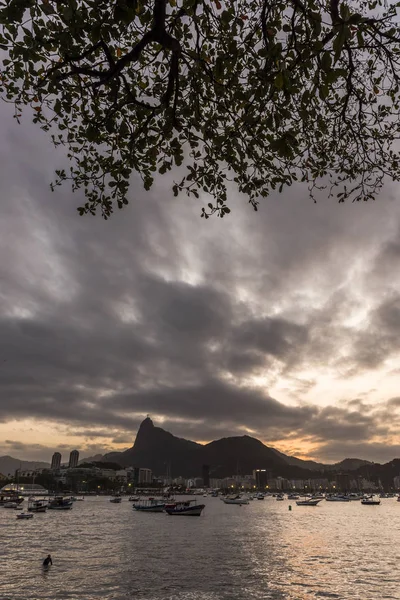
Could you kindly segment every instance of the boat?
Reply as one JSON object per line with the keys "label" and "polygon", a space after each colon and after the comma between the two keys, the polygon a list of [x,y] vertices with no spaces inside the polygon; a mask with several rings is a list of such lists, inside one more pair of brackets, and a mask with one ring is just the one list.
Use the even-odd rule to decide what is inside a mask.
{"label": "boat", "polygon": [[122,499],[121,496],[117,495],[113,497],[110,500],[111,503],[121,503]]}
{"label": "boat", "polygon": [[397,498],[397,501],[400,502],[400,494]]}
{"label": "boat", "polygon": [[50,510],[68,510],[72,509],[73,505],[73,503],[70,498],[65,498],[62,496],[57,496],[50,500],[47,507]]}
{"label": "boat", "polygon": [[256,499],[259,500],[264,500],[264,496],[265,497],[263,493],[259,492],[261,493],[257,493],[256,495]]}
{"label": "boat", "polygon": [[19,519],[32,519],[34,515],[30,513],[19,513],[21,514],[17,514],[16,518]]}
{"label": "boat", "polygon": [[236,496],[229,496],[221,499],[226,504],[245,505],[249,504],[249,500],[239,495],[234,495]]}
{"label": "boat", "polygon": [[138,496],[130,496],[128,500],[131,502],[138,502],[140,501],[140,497]]}
{"label": "boat", "polygon": [[326,496],[325,500],[329,502],[350,502],[350,501],[349,497],[342,495],[333,495],[329,496]]}
{"label": "boat", "polygon": [[16,494],[10,493],[6,494],[4,494],[0,495],[0,506],[3,506],[8,503],[13,502],[19,505],[24,501],[24,498]]}
{"label": "boat", "polygon": [[28,502],[28,506],[27,511],[33,513],[33,512],[38,513],[42,513],[47,511],[48,505],[46,501],[44,500],[39,500],[33,499]]}
{"label": "boat", "polygon": [[295,494],[296,493],[292,493],[288,495],[288,500],[298,500],[300,498],[299,495]]}
{"label": "boat", "polygon": [[368,496],[370,497],[365,497],[361,500],[361,504],[364,505],[380,505],[381,503],[380,499],[377,498],[373,496]]}
{"label": "boat", "polygon": [[306,498],[308,499],[300,500],[296,501],[296,505],[301,506],[317,506],[321,500],[322,499],[316,498]]}
{"label": "boat", "polygon": [[283,494],[279,494],[276,496],[276,500],[279,501],[283,501],[285,498]]}
{"label": "boat", "polygon": [[83,496],[81,497],[77,497],[76,496],[75,501],[84,501],[85,499],[85,497]]}
{"label": "boat", "polygon": [[197,500],[189,500],[177,502],[173,505],[169,505],[165,507],[165,512],[170,515],[195,516],[200,516],[205,507],[205,504],[197,504]]}
{"label": "boat", "polygon": [[10,501],[3,504],[3,508],[16,509],[17,509],[19,505],[18,503],[13,501]]}
{"label": "boat", "polygon": [[357,493],[351,493],[346,497],[348,497],[350,501],[359,501],[361,500],[363,496],[361,494]]}
{"label": "boat", "polygon": [[162,501],[155,498],[150,498],[146,500],[141,500],[140,502],[133,505],[134,510],[144,512],[164,512],[165,506],[165,502]]}

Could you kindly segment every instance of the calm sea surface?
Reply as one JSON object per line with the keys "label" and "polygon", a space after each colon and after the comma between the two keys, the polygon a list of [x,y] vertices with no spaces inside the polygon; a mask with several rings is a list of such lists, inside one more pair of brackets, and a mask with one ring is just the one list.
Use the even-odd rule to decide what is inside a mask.
{"label": "calm sea surface", "polygon": [[[252,502],[247,506],[224,505],[218,498],[203,499],[206,509],[201,517],[175,517],[164,514],[145,514],[136,512],[125,497],[121,504],[111,504],[108,498],[98,497],[75,503],[72,511],[37,514],[29,521],[16,521],[16,511],[0,508],[0,600],[106,599],[121,600],[137,599],[158,600],[281,599],[306,600],[325,598],[375,600],[400,598],[400,503],[393,499],[383,499],[380,506],[362,506],[359,502],[343,503],[322,503],[317,507],[297,507],[293,501],[278,502],[273,498]],[[54,564],[46,573],[40,563],[48,553],[52,553]]]}

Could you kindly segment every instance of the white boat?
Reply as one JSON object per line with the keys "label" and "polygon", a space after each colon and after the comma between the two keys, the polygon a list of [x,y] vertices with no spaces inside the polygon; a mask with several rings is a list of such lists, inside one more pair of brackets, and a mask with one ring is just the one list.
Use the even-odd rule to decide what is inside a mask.
{"label": "white boat", "polygon": [[46,512],[48,506],[46,501],[44,500],[37,500],[33,499],[28,502],[28,509],[27,507],[28,512],[41,513]]}
{"label": "white boat", "polygon": [[121,496],[117,496],[119,495],[112,497],[110,500],[111,503],[121,503],[122,499]]}
{"label": "white boat", "polygon": [[239,496],[241,495],[238,495],[234,496],[229,496],[221,499],[226,504],[245,505],[249,504],[249,500],[246,498]]}
{"label": "white boat", "polygon": [[264,494],[260,492],[261,493],[257,493],[256,495],[256,499],[259,500],[264,500],[265,495]]}
{"label": "white boat", "polygon": [[334,495],[330,496],[326,496],[325,500],[329,502],[350,502],[350,501],[349,497],[342,495]]}
{"label": "white boat", "polygon": [[155,498],[150,498],[147,500],[142,500],[138,503],[133,505],[134,510],[144,512],[164,512],[165,506],[166,506],[164,502]]}
{"label": "white boat", "polygon": [[361,500],[361,504],[364,505],[380,505],[381,503],[380,499],[377,498],[373,496],[369,496],[371,497],[365,497]]}
{"label": "white boat", "polygon": [[279,501],[283,501],[285,498],[283,494],[279,494],[276,496],[276,500]]}
{"label": "white boat", "polygon": [[17,502],[10,501],[3,504],[3,508],[13,509],[17,509],[19,505]]}
{"label": "white boat", "polygon": [[322,499],[318,499],[308,498],[307,499],[301,500],[296,501],[296,505],[301,506],[317,506],[321,500]]}
{"label": "white boat", "polygon": [[21,514],[17,514],[16,518],[21,520],[26,519],[32,519],[34,515],[30,513],[19,513]]}
{"label": "white boat", "polygon": [[300,496],[294,493],[292,493],[288,495],[288,500],[299,500]]}
{"label": "white boat", "polygon": [[140,501],[140,497],[138,496],[130,496],[128,500],[131,502],[138,502]]}

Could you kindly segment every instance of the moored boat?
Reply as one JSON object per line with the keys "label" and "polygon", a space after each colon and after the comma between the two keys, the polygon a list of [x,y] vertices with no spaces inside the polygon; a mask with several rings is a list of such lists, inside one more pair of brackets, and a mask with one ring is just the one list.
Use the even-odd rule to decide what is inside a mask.
{"label": "moored boat", "polygon": [[133,507],[136,511],[149,512],[164,512],[165,506],[165,502],[162,501],[155,498],[150,498],[146,500],[142,500],[138,503],[134,503]]}
{"label": "moored boat", "polygon": [[72,509],[73,505],[73,503],[70,498],[65,498],[62,496],[57,496],[50,500],[47,507],[50,510],[68,510]]}
{"label": "moored boat", "polygon": [[230,496],[223,498],[222,499],[225,504],[245,505],[249,504],[249,500],[246,498],[239,495],[234,495],[236,496]]}
{"label": "moored boat", "polygon": [[276,496],[276,500],[279,501],[283,501],[285,498],[283,494],[279,494]]}
{"label": "moored boat", "polygon": [[19,505],[18,503],[13,501],[10,501],[3,504],[3,508],[13,509],[17,509]]}
{"label": "moored boat", "polygon": [[41,513],[46,512],[46,511],[48,507],[47,502],[44,500],[37,500],[33,499],[28,502],[28,509],[27,507],[28,512],[35,513]]}
{"label": "moored boat", "polygon": [[17,514],[16,518],[21,520],[26,519],[32,519],[34,515],[30,513],[19,513],[21,514]]}
{"label": "moored boat", "polygon": [[292,493],[290,494],[288,494],[288,500],[299,500],[299,498],[300,498],[298,494]]}
{"label": "moored boat", "polygon": [[121,503],[122,499],[121,496],[117,495],[115,496],[113,496],[110,500],[111,503]]}
{"label": "moored boat", "polygon": [[296,501],[296,505],[301,506],[317,506],[321,500],[322,499],[318,499],[308,498],[307,499],[301,500]]}
{"label": "moored boat", "polygon": [[200,516],[205,507],[205,504],[197,504],[197,500],[188,500],[186,501],[177,502],[173,505],[167,505],[165,508],[165,512],[170,515],[193,516]]}
{"label": "moored boat", "polygon": [[368,496],[370,497],[365,497],[361,500],[361,504],[364,505],[380,505],[381,503],[380,499],[377,498],[373,496]]}
{"label": "moored boat", "polygon": [[19,505],[24,501],[23,497],[16,494],[10,493],[12,494],[6,494],[0,495],[0,506],[3,506],[8,503],[13,502]]}
{"label": "moored boat", "polygon": [[350,498],[344,495],[332,495],[330,496],[326,496],[325,500],[329,502],[350,502]]}

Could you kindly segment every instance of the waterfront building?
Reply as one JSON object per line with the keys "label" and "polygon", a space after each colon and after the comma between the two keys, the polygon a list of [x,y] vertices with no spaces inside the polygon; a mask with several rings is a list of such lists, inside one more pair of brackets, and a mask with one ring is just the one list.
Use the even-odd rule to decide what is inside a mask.
{"label": "waterfront building", "polygon": [[217,489],[222,488],[222,479],[216,478],[210,478],[210,487],[213,489]]}
{"label": "waterfront building", "polygon": [[51,464],[51,468],[52,470],[56,470],[60,469],[61,463],[61,455],[59,452],[55,452],[52,457]]}
{"label": "waterfront building", "polygon": [[5,485],[2,489],[1,487],[0,493],[15,492],[23,496],[43,496],[48,495],[48,491],[43,486],[36,484],[22,484],[13,483]]}
{"label": "waterfront building", "polygon": [[180,486],[186,486],[187,480],[181,476],[178,477],[173,479],[173,485]]}
{"label": "waterfront building", "polygon": [[152,470],[147,468],[139,468],[138,479],[138,483],[141,484],[147,484],[152,483],[153,476],[152,475]]}
{"label": "waterfront building", "polygon": [[265,489],[268,485],[268,478],[269,472],[265,469],[257,469],[253,471],[253,476],[256,482],[255,486],[259,489]]}
{"label": "waterfront building", "polygon": [[202,470],[203,487],[208,488],[210,487],[210,466],[208,465],[203,465]]}
{"label": "waterfront building", "polygon": [[69,461],[69,468],[73,468],[77,467],[79,459],[79,451],[75,450],[73,450],[72,452],[71,450]]}

